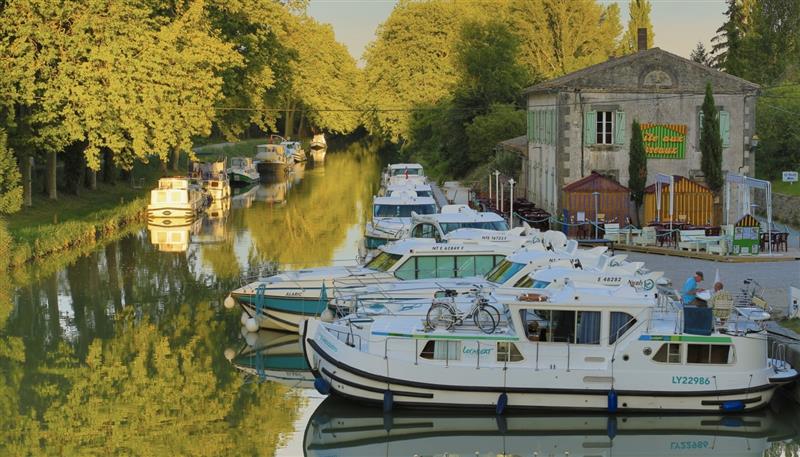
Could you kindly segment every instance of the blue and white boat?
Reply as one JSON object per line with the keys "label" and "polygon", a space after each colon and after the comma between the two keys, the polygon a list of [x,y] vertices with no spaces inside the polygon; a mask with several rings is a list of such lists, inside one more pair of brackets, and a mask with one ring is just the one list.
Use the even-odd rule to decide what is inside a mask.
{"label": "blue and white boat", "polygon": [[384,197],[374,197],[373,204],[373,217],[371,222],[367,223],[365,230],[365,245],[367,249],[374,249],[388,242],[397,240],[403,237],[403,231],[410,226],[413,214],[431,215],[437,213],[439,209],[433,197],[418,197],[413,190],[403,190]]}

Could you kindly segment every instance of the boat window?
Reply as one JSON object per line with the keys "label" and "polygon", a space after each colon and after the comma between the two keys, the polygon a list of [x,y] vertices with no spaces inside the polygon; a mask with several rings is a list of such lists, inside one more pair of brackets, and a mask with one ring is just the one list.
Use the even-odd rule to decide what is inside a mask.
{"label": "boat window", "polygon": [[524,288],[528,288],[532,286],[533,282],[533,280],[529,275],[528,277],[527,275],[519,279],[515,285],[514,283],[514,287]]}
{"label": "boat window", "polygon": [[416,258],[416,275],[417,279],[444,278],[450,278],[457,277],[456,273],[455,256],[421,256]]}
{"label": "boat window", "polygon": [[443,231],[446,234],[452,231],[465,228],[480,229],[499,231],[506,231],[509,229],[506,221],[483,221],[479,222],[454,222],[448,223],[444,222],[440,223]]}
{"label": "boat window", "polygon": [[497,342],[497,362],[515,362],[522,361],[524,358],[520,352],[515,344],[511,342]]}
{"label": "boat window", "polygon": [[601,322],[601,313],[598,311],[577,311],[576,326],[577,330],[576,335],[575,344],[600,344]]}
{"label": "boat window", "polygon": [[425,345],[420,353],[420,357],[431,360],[460,360],[461,352],[461,341],[430,340]]}
{"label": "boat window", "polygon": [[432,238],[439,239],[438,234],[436,228],[433,224],[423,223],[415,226],[412,232],[412,237],[417,238]]}
{"label": "boat window", "polygon": [[538,289],[544,289],[548,287],[551,282],[539,280],[536,280],[532,282],[531,288]]}
{"label": "boat window", "polygon": [[166,202],[166,192],[160,191],[161,192],[156,192],[156,202],[158,203],[162,203]]}
{"label": "boat window", "polygon": [[694,364],[725,364],[732,363],[732,359],[729,345],[687,344],[687,363]]}
{"label": "boat window", "polygon": [[416,192],[418,197],[432,197],[432,192],[430,191],[418,191]]}
{"label": "boat window", "polygon": [[435,204],[421,205],[395,205],[379,204],[374,206],[373,213],[374,217],[411,217],[411,213],[414,212],[421,215],[434,214],[437,212]]}
{"label": "boat window", "polygon": [[476,275],[476,256],[457,256],[456,259],[456,277],[467,277]]}
{"label": "boat window", "polygon": [[659,349],[651,359],[657,362],[668,363],[681,363],[681,343],[664,343]]}
{"label": "boat window", "polygon": [[524,267],[524,264],[520,263],[516,263],[506,260],[504,260],[487,275],[487,280],[501,284],[505,282]]}
{"label": "boat window", "polygon": [[415,176],[420,175],[421,169],[417,168],[399,168],[391,170],[393,171],[392,176],[397,176],[404,175]]}
{"label": "boat window", "polygon": [[620,312],[610,312],[609,344],[614,344],[618,338],[622,336],[636,324],[636,319],[628,313]]}
{"label": "boat window", "polygon": [[415,258],[409,258],[406,262],[396,269],[394,273],[397,278],[403,280],[411,280],[416,279],[416,273]]}
{"label": "boat window", "polygon": [[456,261],[454,256],[436,256],[436,278],[447,278],[458,277],[456,266]]}
{"label": "boat window", "polygon": [[[484,255],[480,255],[475,257],[475,275],[484,275],[493,269],[497,261],[498,256]],[[499,258],[502,260],[502,257]]]}
{"label": "boat window", "polygon": [[382,250],[378,255],[373,258],[369,263],[365,265],[365,268],[383,272],[387,271],[403,256],[396,254],[391,254]]}

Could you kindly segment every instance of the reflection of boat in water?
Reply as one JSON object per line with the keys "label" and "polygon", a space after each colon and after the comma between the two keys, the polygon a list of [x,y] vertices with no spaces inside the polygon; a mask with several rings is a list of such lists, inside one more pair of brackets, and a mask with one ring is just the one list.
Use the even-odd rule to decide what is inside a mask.
{"label": "reflection of boat in water", "polygon": [[159,178],[157,188],[150,191],[150,202],[147,208],[148,222],[155,225],[173,226],[190,224],[195,216],[202,211],[208,203],[208,198],[200,187],[191,183],[189,179],[180,177]]}
{"label": "reflection of boat in water", "polygon": [[[199,233],[202,225],[202,218],[192,218],[185,220],[175,220],[167,219],[161,220],[159,224],[148,223],[147,227],[150,233],[150,240],[152,244],[157,246],[158,250],[164,252],[184,252],[187,250],[193,235]],[[169,222],[171,223],[163,226],[163,222]]]}
{"label": "reflection of boat in water", "polygon": [[207,208],[205,216],[201,220],[201,226],[199,231],[192,237],[192,241],[202,244],[213,243],[219,243],[225,240],[227,224],[227,218],[230,211],[231,203],[231,199],[226,199],[222,200],[216,200]]}
{"label": "reflection of boat in water", "polygon": [[234,189],[234,193],[231,202],[232,208],[250,208],[257,197],[257,193],[261,187],[257,182],[246,187]]}
{"label": "reflection of boat in water", "polygon": [[325,160],[327,145],[324,134],[320,133],[314,135],[310,143],[311,155],[314,162],[322,162]]}
{"label": "reflection of boat in water", "polygon": [[225,163],[225,160],[210,163],[200,162],[194,162],[191,164],[190,177],[194,182],[198,184],[211,196],[212,200],[220,200],[229,198],[231,194],[231,190]]}
{"label": "reflection of boat in water", "polygon": [[494,416],[466,412],[398,411],[386,416],[379,410],[329,398],[322,402],[309,420],[305,430],[304,445],[305,456],[409,456],[413,455],[488,456],[568,456],[573,457],[670,456],[690,456],[761,457],[771,442],[793,438],[796,433],[785,419],[767,409],[758,412],[734,416],[714,415],[557,415],[551,414]]}
{"label": "reflection of boat in water", "polygon": [[230,166],[227,170],[228,175],[231,185],[235,185],[246,186],[258,182],[260,176],[252,159],[247,157],[235,157],[230,159]]}
{"label": "reflection of boat in water", "polygon": [[280,180],[276,179],[271,182],[262,183],[257,189],[256,200],[268,203],[282,203],[286,201],[289,189],[291,186],[291,182],[287,179],[282,179]]}
{"label": "reflection of boat in water", "polygon": [[313,388],[313,377],[303,355],[299,340],[299,335],[273,331],[262,330],[257,333],[250,333],[243,329],[243,333],[246,342],[238,352],[226,351],[226,355],[234,367],[247,375],[256,377],[262,381],[272,381],[294,387]]}

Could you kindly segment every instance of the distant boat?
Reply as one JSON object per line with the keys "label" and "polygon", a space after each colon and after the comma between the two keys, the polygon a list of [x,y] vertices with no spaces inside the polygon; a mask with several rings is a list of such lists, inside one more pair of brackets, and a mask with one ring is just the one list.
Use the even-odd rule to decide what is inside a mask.
{"label": "distant boat", "polygon": [[257,162],[257,168],[260,173],[284,173],[294,160],[291,155],[283,144],[262,144],[256,146],[256,154],[255,159]]}
{"label": "distant boat", "polygon": [[315,162],[321,162],[325,160],[327,145],[324,134],[320,132],[319,134],[315,134],[311,141],[310,145],[311,153],[312,157]]}
{"label": "distant boat", "polygon": [[306,154],[302,147],[301,143],[296,141],[285,141],[280,144],[285,145],[295,163],[306,162],[307,158]]}
{"label": "distant boat", "polygon": [[190,178],[204,189],[210,195],[213,200],[220,200],[230,198],[231,194],[230,185],[224,160],[211,163],[197,162],[192,163],[190,171]]}
{"label": "distant boat", "polygon": [[155,225],[169,225],[174,226],[191,224],[197,214],[203,211],[209,202],[209,198],[199,185],[192,184],[189,178],[178,177],[159,178],[157,188],[150,191],[150,202],[147,207],[148,223]]}
{"label": "distant boat", "polygon": [[235,157],[230,159],[230,165],[227,170],[227,172],[231,185],[239,185],[246,186],[258,181],[260,176],[252,159],[247,157]]}

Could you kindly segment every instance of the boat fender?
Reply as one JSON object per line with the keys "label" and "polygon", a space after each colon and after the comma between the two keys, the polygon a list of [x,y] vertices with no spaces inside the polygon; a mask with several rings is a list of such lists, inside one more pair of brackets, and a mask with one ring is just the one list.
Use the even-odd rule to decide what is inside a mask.
{"label": "boat fender", "polygon": [[259,329],[259,325],[257,321],[254,317],[251,317],[246,320],[245,324],[245,328],[250,332],[257,332]]}
{"label": "boat fender", "polygon": [[745,425],[743,420],[739,417],[724,416],[720,422],[724,427],[741,427]]}
{"label": "boat fender", "polygon": [[329,382],[321,377],[317,377],[314,381],[314,387],[320,394],[324,395],[328,395],[331,387]]}
{"label": "boat fender", "polygon": [[388,413],[392,411],[393,407],[393,394],[390,390],[386,390],[385,392],[384,390],[383,405],[383,411],[384,413]]}
{"label": "boat fender", "polygon": [[616,391],[612,389],[612,390],[609,391],[608,396],[608,412],[613,414],[617,412],[618,408],[618,397]]}
{"label": "boat fender", "polygon": [[507,421],[505,417],[505,416],[496,415],[495,418],[497,427],[500,434],[503,435],[507,434],[508,429],[507,426]]}
{"label": "boat fender", "polygon": [[391,431],[393,427],[393,415],[390,411],[390,413],[387,413],[383,414],[383,425],[384,429],[387,433]]}
{"label": "boat fender", "polygon": [[329,323],[333,322],[335,317],[334,313],[330,308],[326,308],[319,317],[322,322]]}
{"label": "boat fender", "polygon": [[507,394],[504,392],[499,395],[496,406],[496,414],[498,415],[502,415],[507,406],[508,398]]}
{"label": "boat fender", "polygon": [[616,437],[618,428],[616,416],[609,416],[607,419],[607,435],[612,441]]}
{"label": "boat fender", "polygon": [[255,347],[258,342],[258,333],[248,332],[247,331],[244,337],[246,344],[251,347]]}
{"label": "boat fender", "polygon": [[234,360],[232,359],[236,356],[236,352],[234,349],[230,348],[226,348],[224,351],[224,357],[229,361]]}
{"label": "boat fender", "polygon": [[226,309],[232,309],[234,308],[236,303],[232,296],[230,295],[229,295],[224,299],[223,304]]}
{"label": "boat fender", "polygon": [[722,403],[720,409],[724,412],[734,412],[743,411],[745,407],[745,403],[740,400],[730,400]]}
{"label": "boat fender", "polygon": [[243,310],[240,320],[242,326],[245,326],[248,318],[249,320],[249,315],[245,312]]}

